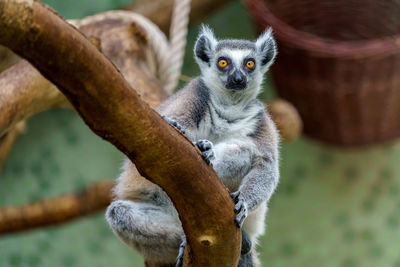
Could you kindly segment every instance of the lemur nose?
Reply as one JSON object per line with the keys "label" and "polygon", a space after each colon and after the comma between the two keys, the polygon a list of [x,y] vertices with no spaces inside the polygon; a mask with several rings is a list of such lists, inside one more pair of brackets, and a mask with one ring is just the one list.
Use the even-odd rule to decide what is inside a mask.
{"label": "lemur nose", "polygon": [[243,83],[243,78],[239,71],[235,71],[232,78],[234,79],[232,79],[235,84],[239,84]]}

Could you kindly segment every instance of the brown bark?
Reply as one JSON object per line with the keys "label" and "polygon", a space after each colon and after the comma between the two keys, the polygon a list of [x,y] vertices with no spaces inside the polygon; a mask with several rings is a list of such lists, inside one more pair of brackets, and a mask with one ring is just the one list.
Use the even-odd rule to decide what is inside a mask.
{"label": "brown bark", "polygon": [[240,248],[240,233],[234,224],[233,204],[226,190],[211,167],[205,164],[200,154],[188,140],[167,123],[141,99],[110,61],[105,58],[84,36],[54,13],[36,1],[10,1],[0,0],[0,42],[27,59],[46,77],[55,83],[72,104],[90,128],[97,134],[112,143],[134,162],[141,174],[162,187],[172,199],[178,211],[192,251],[192,258],[185,257],[185,262],[191,261],[194,266],[233,266],[237,264]]}
{"label": "brown bark", "polygon": [[21,60],[20,62],[0,74],[0,130],[0,136],[3,136],[7,131],[15,126],[19,122],[28,118],[33,115],[50,108],[65,103],[65,97],[49,82],[34,68],[27,62],[25,60]]}
{"label": "brown bark", "polygon": [[[145,89],[140,91],[143,98],[153,107],[157,106],[167,95],[151,74],[146,64],[149,59],[144,56],[144,50],[146,46],[145,38],[135,25],[126,24],[126,22],[111,20],[105,20],[100,23],[89,24],[82,27],[82,31],[88,36],[101,40],[100,44],[102,52],[116,64],[123,73],[126,79],[134,86],[147,83],[147,87],[140,86]],[[53,84],[47,80],[31,65],[26,61],[22,61],[0,74],[0,117],[0,137],[4,134],[17,123],[30,117],[42,111],[55,107],[66,106],[70,106],[67,100]]]}
{"label": "brown bark", "polygon": [[41,226],[59,224],[77,217],[81,217],[103,209],[105,205],[109,204],[111,200],[110,191],[113,185],[113,180],[105,180],[103,181],[94,183],[78,193],[71,193],[60,196],[39,201],[21,206],[11,206],[4,208],[0,211],[0,234],[16,232],[22,229],[31,229]]}
{"label": "brown bark", "polygon": [[[131,10],[140,14],[148,18],[157,25],[159,26],[162,31],[168,34],[169,30],[169,26],[171,22],[171,16],[173,8],[174,0],[141,0],[126,6],[122,9]],[[190,25],[198,23],[202,21],[213,13],[227,5],[229,3],[234,1],[232,0],[192,0],[191,3],[190,21]]]}

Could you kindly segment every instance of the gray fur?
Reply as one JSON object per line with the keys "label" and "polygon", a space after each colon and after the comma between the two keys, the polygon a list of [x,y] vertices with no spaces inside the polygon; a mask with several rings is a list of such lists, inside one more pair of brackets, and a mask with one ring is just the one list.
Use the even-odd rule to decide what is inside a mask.
{"label": "gray fur", "polygon": [[242,40],[226,39],[228,40],[223,40],[219,41],[216,47],[216,52],[220,52],[223,49],[229,49],[227,50],[237,49],[242,50],[247,49],[252,50],[255,52],[256,52],[256,48],[255,43],[247,40]]}
{"label": "gray fur", "polygon": [[[184,130],[186,136],[200,148],[206,161],[212,164],[222,182],[234,196],[237,225],[247,232],[251,249],[241,259],[240,266],[249,267],[257,265],[257,260],[254,245],[258,236],[263,233],[266,205],[278,184],[279,176],[278,134],[274,124],[266,112],[262,103],[256,99],[260,91],[264,73],[272,63],[276,54],[275,42],[269,30],[254,42],[239,40],[217,40],[211,30],[204,26],[195,45],[194,54],[202,72],[201,76],[192,80],[187,86],[171,97],[158,108],[158,112],[179,129]],[[127,200],[116,200],[109,207],[106,214],[107,219],[113,230],[123,241],[141,253],[146,260],[157,261],[168,264],[174,263],[177,255],[183,232],[178,215],[171,201],[162,189],[153,184],[131,189],[136,197],[124,196]],[[239,90],[233,90],[226,86],[231,71],[222,71],[215,65],[221,56],[228,58],[231,63],[230,69],[245,75],[246,86]],[[134,173],[134,165],[128,162],[125,166],[117,187],[129,178]],[[255,61],[255,69],[247,70],[244,63],[250,58]]]}
{"label": "gray fur", "polygon": [[196,98],[199,100],[194,103],[194,107],[192,115],[192,118],[197,127],[199,127],[199,125],[205,114],[208,107],[208,104],[210,96],[209,90],[201,79],[199,79],[199,81],[195,91],[196,93]]}

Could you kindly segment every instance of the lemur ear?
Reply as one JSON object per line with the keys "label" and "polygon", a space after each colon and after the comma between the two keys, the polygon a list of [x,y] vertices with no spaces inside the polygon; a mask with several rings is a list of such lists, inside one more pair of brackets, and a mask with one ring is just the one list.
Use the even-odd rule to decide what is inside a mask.
{"label": "lemur ear", "polygon": [[199,65],[205,64],[209,65],[211,57],[214,52],[217,43],[217,39],[215,37],[213,32],[208,26],[204,25],[202,25],[201,30],[198,37],[194,47],[194,50],[195,58]]}
{"label": "lemur ear", "polygon": [[273,37],[271,28],[268,28],[265,32],[260,35],[256,42],[257,53],[260,55],[261,59],[261,67],[266,71],[273,62],[277,53],[276,44],[275,40]]}

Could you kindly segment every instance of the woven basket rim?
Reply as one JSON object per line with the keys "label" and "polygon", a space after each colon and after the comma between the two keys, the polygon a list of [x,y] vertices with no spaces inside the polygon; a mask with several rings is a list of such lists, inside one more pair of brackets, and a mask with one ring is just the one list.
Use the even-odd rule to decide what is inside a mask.
{"label": "woven basket rim", "polygon": [[346,41],[334,40],[321,37],[305,32],[298,30],[276,17],[273,13],[267,6],[263,0],[247,0],[246,3],[247,7],[258,23],[263,27],[271,26],[277,39],[283,41],[289,45],[303,50],[310,51],[314,54],[318,54],[323,57],[348,58],[361,58],[381,56],[382,57],[400,53],[400,34],[395,36],[386,37],[367,40],[353,41]]}

